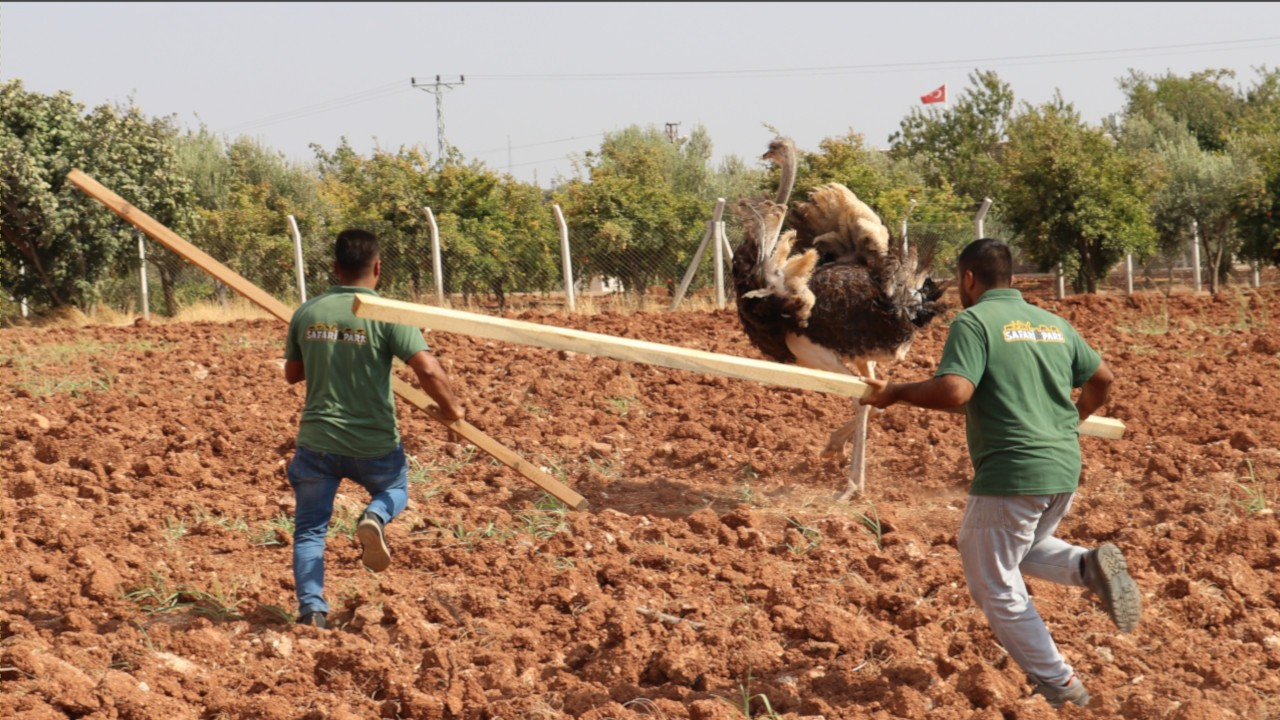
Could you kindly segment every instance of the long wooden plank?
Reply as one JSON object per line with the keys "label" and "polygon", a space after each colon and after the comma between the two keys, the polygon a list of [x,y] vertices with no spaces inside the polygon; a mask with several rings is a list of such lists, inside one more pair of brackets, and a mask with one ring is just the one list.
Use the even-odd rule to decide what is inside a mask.
{"label": "long wooden plank", "polygon": [[[293,311],[278,300],[184,239],[81,171],[73,169],[67,176],[71,183],[155,240],[279,319],[288,322]],[[584,509],[588,504],[585,498],[466,421],[447,421],[427,395],[397,378],[393,378],[393,388],[398,395],[485,452],[522,475],[535,484],[573,509]]]}
{"label": "long wooden plank", "polygon": [[520,344],[537,346],[741,379],[769,384],[830,393],[859,398],[871,392],[869,386],[853,376],[748,358],[502,318],[363,295],[357,295],[353,304],[353,312],[359,317],[426,327],[437,330]]}
{"label": "long wooden plank", "polygon": [[1079,430],[1081,435],[1096,437],[1106,439],[1121,439],[1126,429],[1125,424],[1120,420],[1096,415],[1092,415],[1080,424]]}
{"label": "long wooden plank", "polygon": [[[587,332],[410,303],[358,294],[353,301],[353,313],[360,317],[427,327],[435,330],[520,344],[577,352],[628,361],[743,379],[762,383],[861,398],[870,393],[870,386],[853,376],[651,342]],[[1117,440],[1124,434],[1124,423],[1114,419],[1092,416],[1079,426],[1081,434]]]}

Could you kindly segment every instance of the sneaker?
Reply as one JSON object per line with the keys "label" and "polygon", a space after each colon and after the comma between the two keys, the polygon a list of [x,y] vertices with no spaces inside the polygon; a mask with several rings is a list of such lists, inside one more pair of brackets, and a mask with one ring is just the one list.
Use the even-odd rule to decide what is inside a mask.
{"label": "sneaker", "polygon": [[1122,632],[1131,632],[1138,623],[1141,613],[1141,594],[1136,584],[1127,571],[1127,564],[1121,552],[1115,545],[1107,543],[1093,550],[1085,559],[1084,579],[1088,588],[1099,596],[1110,618]]}
{"label": "sneaker", "polygon": [[319,611],[312,611],[300,615],[296,624],[313,626],[321,629],[325,629],[327,625],[327,617],[326,613]]}
{"label": "sneaker", "polygon": [[375,572],[380,572],[386,569],[390,563],[390,552],[385,539],[384,525],[381,519],[371,512],[365,511],[357,527],[355,534],[363,549],[362,561],[365,566]]}
{"label": "sneaker", "polygon": [[1032,692],[1032,696],[1038,695],[1043,697],[1052,708],[1059,708],[1069,702],[1081,707],[1087,706],[1091,697],[1077,676],[1073,675],[1070,680],[1065,686],[1043,684],[1037,684]]}

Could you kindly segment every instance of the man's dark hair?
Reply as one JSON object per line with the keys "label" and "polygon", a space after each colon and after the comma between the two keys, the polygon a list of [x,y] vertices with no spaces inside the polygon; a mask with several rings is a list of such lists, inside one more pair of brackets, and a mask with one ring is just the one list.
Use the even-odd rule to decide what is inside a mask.
{"label": "man's dark hair", "polygon": [[380,251],[377,238],[373,233],[358,229],[348,229],[338,233],[335,245],[335,259],[338,267],[343,275],[352,278],[362,277],[367,273],[379,257]]}
{"label": "man's dark hair", "polygon": [[966,246],[959,255],[958,264],[960,272],[970,271],[982,285],[989,288],[1006,287],[1010,285],[1012,280],[1012,255],[1009,247],[1004,243],[995,239],[985,238],[974,241]]}

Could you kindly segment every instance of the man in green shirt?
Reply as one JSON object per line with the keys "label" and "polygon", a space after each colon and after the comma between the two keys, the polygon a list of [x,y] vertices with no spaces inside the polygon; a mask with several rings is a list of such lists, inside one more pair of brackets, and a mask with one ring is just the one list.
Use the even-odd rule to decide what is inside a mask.
{"label": "man in green shirt", "polygon": [[[881,408],[900,402],[933,409],[964,409],[968,444],[975,473],[957,542],[969,591],[988,619],[995,636],[1036,685],[1034,691],[1056,708],[1068,702],[1084,706],[1090,697],[1071,667],[1063,659],[1027,593],[1022,573],[1061,584],[1086,587],[1098,594],[1113,622],[1123,631],[1132,630],[1139,618],[1142,599],[1119,550],[1110,543],[1090,551],[1052,536],[1071,505],[1082,470],[1077,425],[1105,403],[1113,376],[1108,367],[1064,319],[1025,302],[1018,290],[1011,289],[1012,259],[1008,246],[1000,242],[984,238],[965,247],[957,264],[963,310],[952,322],[935,378],[906,385],[866,379],[876,391],[862,402]],[[1071,397],[1073,388],[1083,388],[1075,403]]]}
{"label": "man in green shirt", "polygon": [[288,477],[296,498],[293,562],[300,623],[325,627],[329,607],[323,596],[325,542],[335,496],[342,478],[348,478],[364,487],[372,497],[356,528],[364,565],[377,572],[391,564],[384,529],[408,504],[407,462],[397,427],[391,384],[392,359],[397,356],[413,369],[422,387],[438,404],[446,420],[462,420],[464,413],[439,362],[430,353],[419,329],[358,318],[351,312],[355,294],[374,295],[381,268],[378,241],[373,234],[360,230],[345,230],[336,237],[334,271],[339,285],[303,304],[293,315],[287,335],[284,374],[290,384],[306,380],[306,398]]}

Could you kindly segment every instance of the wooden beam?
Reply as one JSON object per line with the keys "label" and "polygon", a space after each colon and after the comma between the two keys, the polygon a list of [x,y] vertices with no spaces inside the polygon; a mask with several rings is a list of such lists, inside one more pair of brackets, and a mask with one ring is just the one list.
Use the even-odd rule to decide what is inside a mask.
{"label": "wooden beam", "polygon": [[356,316],[525,345],[531,345],[752,381],[861,398],[870,392],[869,386],[853,376],[663,344],[587,332],[404,302],[366,295],[356,295],[352,309]]}
{"label": "wooden beam", "polygon": [[[71,183],[155,240],[279,319],[288,322],[294,312],[278,300],[204,252],[81,171],[73,169],[67,176]],[[573,509],[584,509],[587,505],[585,498],[465,421],[447,421],[425,394],[393,376],[393,390],[402,398],[471,443],[520,474]]]}
{"label": "wooden beam", "polygon": [[1126,427],[1122,421],[1112,418],[1092,415],[1080,424],[1079,430],[1081,435],[1109,439],[1121,439],[1124,434]]}
{"label": "wooden beam", "polygon": [[[644,341],[415,304],[365,295],[356,295],[353,302],[353,313],[360,317],[430,328],[435,330],[520,344],[570,351],[622,360],[747,380],[768,384],[862,398],[870,393],[870,387],[855,376]],[[1092,416],[1080,426],[1081,434],[1112,439],[1122,437],[1125,425],[1117,420]]]}

